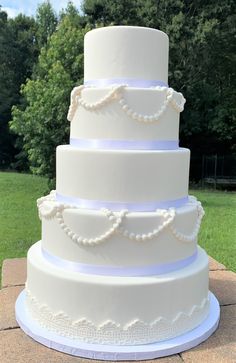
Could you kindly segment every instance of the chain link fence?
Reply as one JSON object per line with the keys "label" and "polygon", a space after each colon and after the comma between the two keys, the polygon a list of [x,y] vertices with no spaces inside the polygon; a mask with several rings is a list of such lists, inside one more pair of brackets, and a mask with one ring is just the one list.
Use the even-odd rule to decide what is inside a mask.
{"label": "chain link fence", "polygon": [[190,181],[203,187],[209,186],[215,188],[215,189],[219,188],[230,189],[236,189],[236,155],[219,155],[210,155],[195,156],[191,158],[190,169]]}

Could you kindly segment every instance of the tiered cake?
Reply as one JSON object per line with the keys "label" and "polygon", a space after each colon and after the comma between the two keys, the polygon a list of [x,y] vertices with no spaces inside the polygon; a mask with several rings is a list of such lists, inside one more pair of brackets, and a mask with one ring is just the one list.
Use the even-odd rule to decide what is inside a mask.
{"label": "tiered cake", "polygon": [[209,313],[208,272],[208,256],[197,244],[197,237],[202,217],[204,213],[200,203],[193,197],[188,197],[188,187],[190,150],[179,147],[179,114],[183,110],[185,99],[181,94],[168,87],[168,36],[164,33],[155,29],[122,26],[96,29],[87,33],[85,37],[84,85],[73,88],[68,118],[71,122],[70,145],[58,146],[57,151],[56,191],[38,200],[39,215],[42,220],[42,240],[31,247],[28,253],[28,272],[26,288],[26,308],[28,316],[49,332],[81,342],[118,346],[122,345],[131,346],[156,342],[176,337],[197,327],[206,319]]}

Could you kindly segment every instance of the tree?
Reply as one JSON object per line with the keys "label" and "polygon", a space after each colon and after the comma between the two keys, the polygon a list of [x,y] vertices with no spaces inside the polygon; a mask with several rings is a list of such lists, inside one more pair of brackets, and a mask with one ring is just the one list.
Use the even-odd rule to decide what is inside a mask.
{"label": "tree", "polygon": [[11,118],[11,110],[13,105],[24,103],[20,93],[21,84],[25,83],[26,79],[31,77],[34,67],[38,57],[40,47],[46,44],[48,38],[55,30],[57,22],[55,13],[48,1],[39,6],[36,17],[37,21],[33,18],[20,14],[16,17],[12,19],[8,19],[7,14],[0,9],[0,82],[1,86],[0,93],[0,168],[7,168],[11,167],[19,169],[26,169],[28,164],[24,150],[22,150],[23,146],[21,137],[15,135],[10,132],[8,123]]}
{"label": "tree", "polygon": [[1,83],[0,92],[0,163],[1,167],[5,167],[11,160],[12,148],[11,142],[8,130],[7,120],[9,116],[9,110],[11,106],[12,99],[11,88],[13,84],[12,80],[14,75],[8,63],[10,59],[11,49],[10,47],[11,35],[8,30],[7,14],[0,9],[0,50],[1,48],[0,57],[0,85]]}
{"label": "tree", "polygon": [[128,0],[130,1],[122,0],[118,1],[102,0],[88,0],[83,2],[82,7],[83,10],[88,17],[88,21],[94,26],[97,24],[104,26],[109,24],[120,25],[133,25],[136,23],[140,24],[139,9],[142,3],[146,3],[138,0]]}
{"label": "tree", "polygon": [[37,33],[36,38],[38,45],[39,49],[40,49],[47,44],[48,39],[49,39],[56,29],[58,22],[58,20],[55,12],[53,9],[51,4],[49,0],[47,0],[39,5],[37,9],[36,17],[37,29]]}
{"label": "tree", "polygon": [[8,122],[11,118],[11,109],[12,105],[17,104],[20,100],[20,94],[19,92],[21,83],[25,81],[26,77],[30,76],[37,55],[37,51],[34,40],[35,23],[34,19],[20,14],[15,19],[8,19],[7,14],[0,9],[0,84],[1,84],[0,91],[0,168],[8,168],[13,161],[16,152],[15,147],[15,138],[9,131]]}
{"label": "tree", "polygon": [[13,107],[13,119],[10,124],[12,130],[23,138],[24,148],[28,156],[31,170],[38,175],[43,175],[53,179],[55,176],[55,150],[57,145],[64,143],[68,143],[69,129],[69,124],[66,119],[70,97],[70,93],[74,85],[83,81],[83,41],[86,30],[78,26],[80,14],[69,14],[63,16],[57,27],[57,31],[48,39],[47,46],[42,48],[39,57],[39,61],[32,77],[22,87],[22,96],[24,97],[26,106],[22,108],[18,106]]}

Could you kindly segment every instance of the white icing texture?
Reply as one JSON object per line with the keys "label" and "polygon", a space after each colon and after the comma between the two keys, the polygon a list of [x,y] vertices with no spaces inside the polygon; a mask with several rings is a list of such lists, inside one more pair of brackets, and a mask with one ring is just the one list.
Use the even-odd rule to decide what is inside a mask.
{"label": "white icing texture", "polygon": [[[40,253],[41,244],[37,243],[28,252],[28,270],[27,289],[30,293],[28,297],[28,309],[34,319],[44,326],[53,331],[57,331],[61,335],[68,336],[93,343],[126,344],[138,344],[167,339],[192,329],[197,325],[201,323],[208,313],[208,257],[199,247],[197,260],[183,269],[170,273],[158,276],[134,277],[116,277],[80,274],[60,268],[46,261]],[[109,339],[108,329],[111,334]]]}
{"label": "white icing texture", "polygon": [[85,35],[84,48],[84,81],[102,79],[123,78],[149,80],[160,80],[168,84],[168,36],[164,33],[155,29],[127,26],[116,26],[112,27],[108,27],[92,30]]}
{"label": "white icing texture", "polygon": [[208,313],[209,305],[209,299],[205,297],[200,305],[195,305],[187,312],[179,312],[173,320],[169,320],[163,317],[159,317],[151,323],[147,323],[143,321],[136,319],[122,326],[114,321],[109,320],[97,325],[85,318],[73,321],[65,312],[54,313],[46,304],[40,304],[31,294],[29,290],[26,290],[27,307],[31,317],[39,323],[43,327],[62,336],[74,339],[82,340],[88,343],[113,344],[123,345],[134,344],[144,344],[172,338],[177,336],[181,330],[181,334],[189,330],[194,326],[197,326]]}
{"label": "white icing texture", "polygon": [[177,150],[147,150],[143,151],[137,150],[100,150],[78,149],[74,147],[66,145],[57,147],[57,162],[56,189],[59,194],[89,200],[106,201],[128,203],[156,202],[174,200],[187,197],[188,193],[189,165],[190,153],[188,149],[180,148]]}

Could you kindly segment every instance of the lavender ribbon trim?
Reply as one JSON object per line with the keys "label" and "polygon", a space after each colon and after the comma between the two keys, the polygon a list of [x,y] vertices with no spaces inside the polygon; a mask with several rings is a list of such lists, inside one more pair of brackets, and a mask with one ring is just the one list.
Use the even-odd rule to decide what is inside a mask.
{"label": "lavender ribbon trim", "polygon": [[173,200],[154,202],[144,202],[140,203],[124,202],[116,202],[108,201],[92,200],[77,198],[72,197],[63,195],[56,193],[56,199],[58,202],[75,205],[79,207],[79,208],[90,209],[100,210],[102,208],[108,208],[113,211],[120,211],[123,209],[127,209],[128,211],[139,212],[150,212],[159,209],[178,208],[184,205],[188,202],[188,197],[178,198],[180,199]]}
{"label": "lavender ribbon trim", "polygon": [[147,276],[164,274],[169,273],[173,271],[181,269],[189,265],[196,260],[197,256],[197,249],[194,254],[184,259],[169,263],[161,264],[146,266],[134,266],[136,267],[117,266],[93,265],[75,262],[63,259],[50,253],[42,248],[42,254],[45,259],[52,264],[58,267],[75,272],[80,272],[80,273],[96,275],[111,276],[129,277],[142,276]]}
{"label": "lavender ribbon trim", "polygon": [[93,149],[100,149],[133,150],[175,150],[179,148],[179,144],[177,140],[149,140],[145,141],[139,140],[120,140],[98,139],[84,139],[70,138],[70,145],[77,148],[82,149],[86,148]]}
{"label": "lavender ribbon trim", "polygon": [[148,80],[140,79],[120,78],[109,78],[107,79],[98,79],[88,80],[84,81],[84,85],[87,86],[104,87],[112,85],[124,84],[130,87],[145,88],[155,87],[159,86],[162,87],[168,87],[168,84],[163,81],[159,80]]}

